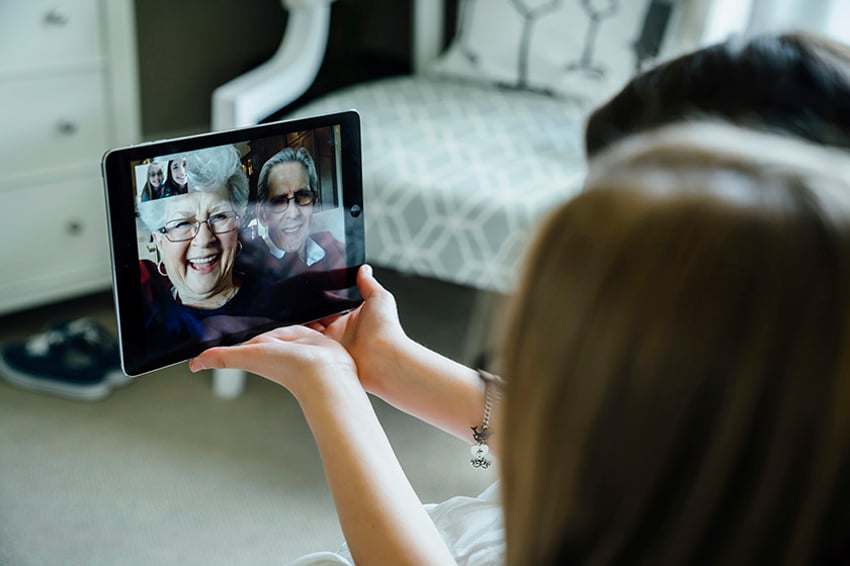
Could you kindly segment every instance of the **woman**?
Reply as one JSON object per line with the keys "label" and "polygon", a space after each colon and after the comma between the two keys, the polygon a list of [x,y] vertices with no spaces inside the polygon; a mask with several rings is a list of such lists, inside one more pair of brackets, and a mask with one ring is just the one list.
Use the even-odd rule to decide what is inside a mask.
{"label": "woman", "polygon": [[241,248],[239,233],[248,200],[248,180],[242,169],[238,151],[232,146],[221,146],[190,153],[187,159],[186,174],[191,187],[186,194],[167,197],[140,204],[140,216],[152,233],[159,262],[142,261],[143,286],[146,290],[146,325],[158,349],[176,346],[175,339],[210,340],[225,332],[238,330],[250,322],[251,307],[258,285],[245,274],[235,272],[234,263]]}
{"label": "woman", "polygon": [[850,547],[850,521],[843,498],[850,493],[850,422],[844,401],[850,393],[848,278],[850,259],[850,168],[846,155],[795,141],[716,126],[694,124],[624,141],[594,164],[585,194],[556,214],[544,228],[530,259],[530,269],[515,304],[502,371],[511,378],[506,384],[501,443],[506,456],[502,472],[508,564],[630,563],[637,564],[833,564],[844,560]]}
{"label": "woman", "polygon": [[167,170],[167,177],[162,189],[162,197],[173,196],[187,193],[188,187],[187,161],[184,155],[168,161]]}
{"label": "woman", "polygon": [[151,163],[148,167],[146,181],[141,192],[140,197],[142,202],[159,198],[162,196],[163,175],[163,170],[161,164],[157,163]]}
{"label": "woman", "polygon": [[[316,326],[282,328],[235,347],[209,349],[189,364],[193,370],[238,366],[285,385],[299,402],[315,436],[353,560],[360,564],[452,564],[457,557],[422,507],[398,463],[369,403],[366,391],[470,441],[472,426],[495,433],[488,442],[500,452],[508,564],[719,563],[832,564],[850,552],[850,410],[850,357],[850,165],[845,154],[778,137],[714,125],[688,125],[633,137],[595,158],[584,193],[555,212],[539,232],[511,310],[501,370],[506,379],[502,401],[471,371],[415,344],[401,331],[393,299],[363,268],[358,277],[364,305],[349,315]],[[349,564],[348,558],[322,556],[328,563]]]}

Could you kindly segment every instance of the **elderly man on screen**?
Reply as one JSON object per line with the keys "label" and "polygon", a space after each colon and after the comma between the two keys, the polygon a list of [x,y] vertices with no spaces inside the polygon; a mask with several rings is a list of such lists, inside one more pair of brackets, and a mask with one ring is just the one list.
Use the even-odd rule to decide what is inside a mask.
{"label": "elderly man on screen", "polygon": [[325,231],[311,234],[311,221],[318,196],[318,177],[313,159],[307,150],[302,147],[297,149],[286,148],[272,156],[263,166],[258,179],[256,215],[259,221],[267,230],[268,235],[265,241],[268,251],[262,269],[276,279],[286,278],[309,271],[326,271],[345,267],[345,253],[344,244]]}

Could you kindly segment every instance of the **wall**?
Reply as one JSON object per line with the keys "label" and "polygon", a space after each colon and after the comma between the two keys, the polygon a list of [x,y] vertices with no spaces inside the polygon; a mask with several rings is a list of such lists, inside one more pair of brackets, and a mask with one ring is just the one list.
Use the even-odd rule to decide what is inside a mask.
{"label": "wall", "polygon": [[[279,0],[183,0],[179,2],[164,0],[136,0],[136,8],[143,136],[152,139],[202,132],[209,129],[212,91],[218,86],[267,60],[279,46],[285,28],[286,14]],[[410,0],[339,0],[332,5],[331,27],[327,54],[316,83],[299,103],[339,87],[376,77],[410,72]]]}

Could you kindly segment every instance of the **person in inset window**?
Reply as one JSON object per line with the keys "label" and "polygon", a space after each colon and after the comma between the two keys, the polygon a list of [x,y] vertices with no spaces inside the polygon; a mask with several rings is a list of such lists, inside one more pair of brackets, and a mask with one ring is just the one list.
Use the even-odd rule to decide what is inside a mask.
{"label": "person in inset window", "polygon": [[162,193],[164,172],[160,163],[150,163],[148,167],[146,181],[140,194],[140,200],[143,202],[159,198]]}
{"label": "person in inset window", "polygon": [[262,167],[258,179],[256,214],[258,220],[267,230],[267,238],[254,240],[251,260],[255,267],[275,279],[287,278],[309,271],[328,271],[345,267],[345,246],[328,231],[311,233],[311,224],[318,197],[318,177],[314,161],[308,150],[302,147],[297,149],[287,148],[273,155]]}
{"label": "person in inset window", "polygon": [[167,177],[162,189],[162,196],[165,197],[186,194],[188,191],[188,177],[186,167],[186,159],[184,155],[177,158],[169,160],[167,170]]}

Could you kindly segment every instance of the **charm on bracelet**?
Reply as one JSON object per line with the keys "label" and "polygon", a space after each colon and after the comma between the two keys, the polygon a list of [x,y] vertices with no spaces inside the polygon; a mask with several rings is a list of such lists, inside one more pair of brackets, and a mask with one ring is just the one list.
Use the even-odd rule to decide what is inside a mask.
{"label": "charm on bracelet", "polygon": [[470,463],[475,468],[486,469],[490,467],[492,462],[488,455],[490,450],[486,443],[491,434],[489,424],[492,410],[496,400],[500,396],[496,386],[502,381],[499,377],[482,370],[478,370],[479,375],[484,382],[485,386],[485,404],[483,417],[481,426],[471,426],[473,440],[476,444],[470,447],[471,456]]}
{"label": "charm on bracelet", "polygon": [[486,469],[490,467],[492,462],[488,457],[489,448],[486,444],[480,443],[482,444],[473,445],[470,450],[472,458],[470,460],[471,465],[475,468],[479,468]]}

